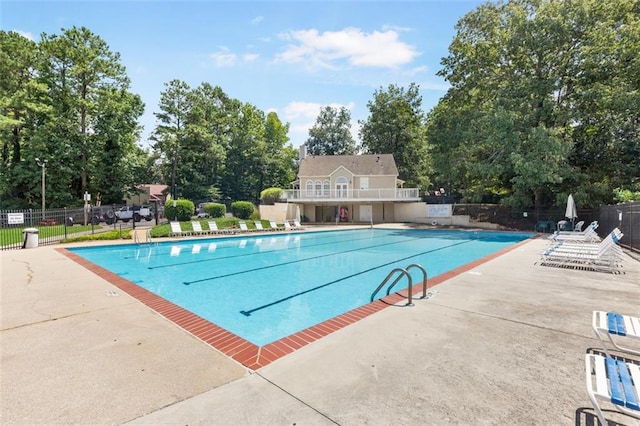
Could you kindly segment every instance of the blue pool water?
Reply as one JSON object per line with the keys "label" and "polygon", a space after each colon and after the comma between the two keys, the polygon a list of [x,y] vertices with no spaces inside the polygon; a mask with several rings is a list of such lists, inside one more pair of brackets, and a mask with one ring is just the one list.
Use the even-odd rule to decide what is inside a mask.
{"label": "blue pool water", "polygon": [[[259,346],[264,345],[369,303],[371,294],[392,269],[418,263],[426,269],[430,278],[486,256],[528,238],[532,234],[459,231],[362,229],[338,231],[297,233],[188,240],[147,245],[102,246],[69,249],[78,255],[226,329]],[[420,282],[423,274],[415,268],[412,273],[413,282]],[[406,288],[408,280],[403,279],[394,287],[394,291]],[[377,297],[387,294],[382,290]]]}

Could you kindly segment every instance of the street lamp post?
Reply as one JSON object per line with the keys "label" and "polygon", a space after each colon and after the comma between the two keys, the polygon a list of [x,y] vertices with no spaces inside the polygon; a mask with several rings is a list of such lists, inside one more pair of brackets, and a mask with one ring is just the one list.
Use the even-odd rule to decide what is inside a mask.
{"label": "street lamp post", "polygon": [[46,219],[45,218],[45,187],[46,189],[45,182],[45,173],[46,165],[48,161],[46,159],[41,161],[39,158],[35,158],[37,164],[41,167],[42,171],[42,180],[41,178],[42,184],[42,220]]}

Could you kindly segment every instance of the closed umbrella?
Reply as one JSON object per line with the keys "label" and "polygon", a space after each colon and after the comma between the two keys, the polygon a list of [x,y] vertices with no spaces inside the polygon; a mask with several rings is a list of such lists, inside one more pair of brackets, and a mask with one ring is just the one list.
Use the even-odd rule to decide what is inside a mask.
{"label": "closed umbrella", "polygon": [[572,226],[572,230],[573,228],[574,222],[577,217],[577,210],[575,202],[571,193],[568,197],[567,201],[567,205],[565,213],[565,217],[571,220]]}

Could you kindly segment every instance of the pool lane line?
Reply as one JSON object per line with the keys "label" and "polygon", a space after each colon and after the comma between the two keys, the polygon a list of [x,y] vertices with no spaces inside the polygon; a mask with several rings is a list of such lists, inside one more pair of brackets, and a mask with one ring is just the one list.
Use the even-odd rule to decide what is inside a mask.
{"label": "pool lane line", "polygon": [[468,240],[455,243],[450,245],[429,250],[399,259],[356,273],[341,278],[294,294],[261,306],[251,309],[247,311],[243,310],[239,312],[245,316],[249,316],[255,312],[267,308],[306,294],[337,283],[372,271],[378,269],[419,256],[441,250],[472,242],[477,240]]}
{"label": "pool lane line", "polygon": [[[361,251],[378,247],[382,247],[410,242],[411,240],[404,239],[404,240],[364,247],[360,247],[348,250],[307,257],[280,263],[239,271],[211,277],[204,278],[196,280],[183,282],[184,285],[189,285],[202,282],[215,280],[228,277],[277,267],[292,264],[304,262],[325,257],[335,256],[356,251]],[[475,240],[467,240],[463,242],[477,241]]]}
{"label": "pool lane line", "polygon": [[[290,247],[248,253],[243,253],[235,255],[225,256],[206,259],[201,259],[183,262],[147,267],[149,270],[158,269],[184,265],[223,260],[242,257],[266,254],[290,250]],[[328,242],[303,246],[305,249],[327,245],[332,245],[341,243],[342,241],[338,242],[332,241],[334,242]],[[347,241],[357,241],[361,240],[385,238],[389,236],[386,235],[382,235],[375,237],[369,237],[353,239],[353,238]]]}

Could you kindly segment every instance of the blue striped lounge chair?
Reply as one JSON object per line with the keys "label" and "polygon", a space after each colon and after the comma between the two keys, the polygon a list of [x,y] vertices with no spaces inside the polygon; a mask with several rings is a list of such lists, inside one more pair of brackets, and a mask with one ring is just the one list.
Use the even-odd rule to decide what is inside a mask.
{"label": "blue striped lounge chair", "polygon": [[600,406],[600,401],[610,402],[620,412],[640,420],[640,367],[637,363],[622,359],[617,359],[597,354],[587,354],[585,359],[587,392],[593,406],[602,425],[608,425],[607,421]]}
{"label": "blue striped lounge chair", "polygon": [[[602,335],[606,335],[613,346],[620,351],[640,356],[640,317],[636,317],[612,312],[598,311],[594,311],[592,319],[592,327],[606,354],[610,355]],[[636,343],[637,348],[627,346]]]}

